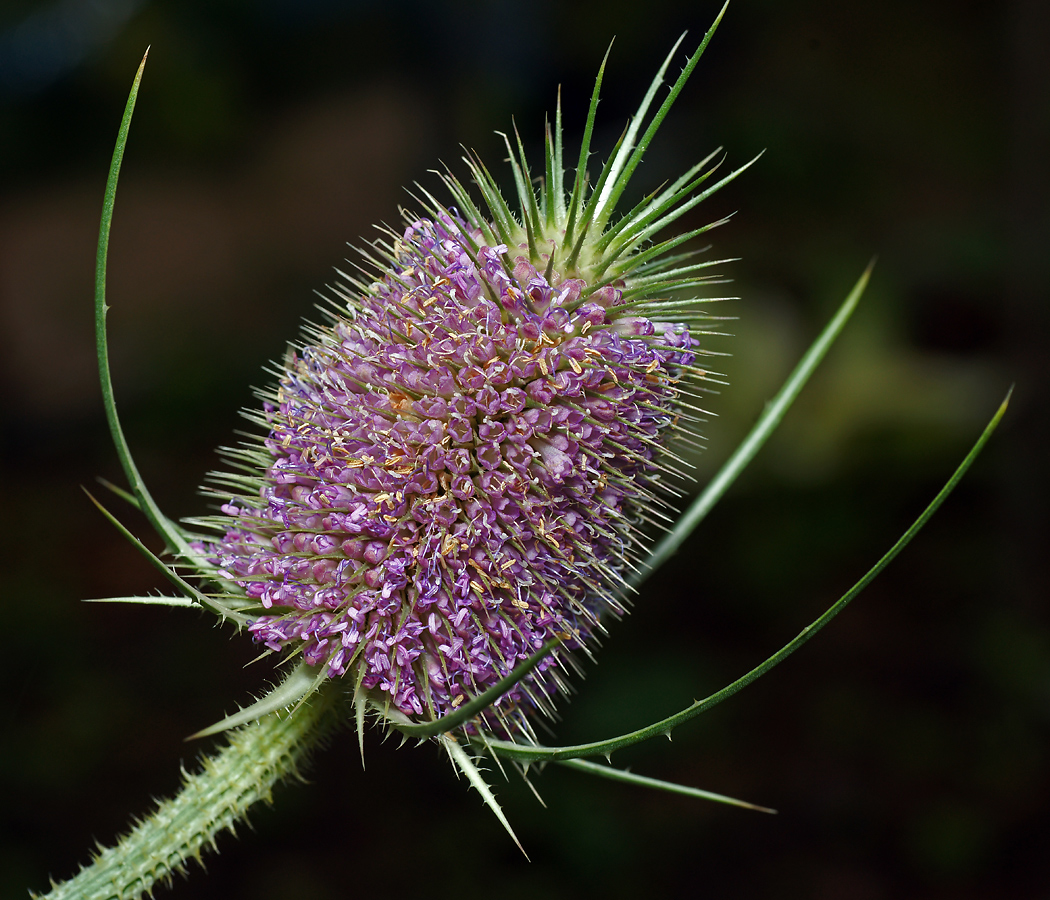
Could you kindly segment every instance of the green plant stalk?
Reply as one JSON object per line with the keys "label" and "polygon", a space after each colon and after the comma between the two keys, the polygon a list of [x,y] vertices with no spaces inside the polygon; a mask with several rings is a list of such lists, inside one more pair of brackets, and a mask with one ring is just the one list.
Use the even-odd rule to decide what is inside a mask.
{"label": "green plant stalk", "polygon": [[189,859],[200,861],[204,849],[216,850],[216,838],[223,830],[235,831],[236,824],[245,819],[250,808],[260,800],[271,802],[274,784],[297,774],[300,766],[341,720],[338,711],[342,704],[338,690],[321,691],[310,704],[303,705],[295,714],[271,714],[230,734],[227,746],[214,755],[203,759],[199,773],[185,773],[182,787],[174,798],[164,801],[113,846],[99,850],[90,864],[69,880],[56,885],[46,895],[31,895],[39,900],[131,900],[151,893],[157,882],[170,882],[174,873],[185,874]]}

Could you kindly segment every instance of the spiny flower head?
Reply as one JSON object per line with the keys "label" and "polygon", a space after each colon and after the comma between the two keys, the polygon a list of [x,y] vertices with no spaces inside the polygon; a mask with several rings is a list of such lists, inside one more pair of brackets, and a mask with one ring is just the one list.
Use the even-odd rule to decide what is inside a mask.
{"label": "spiny flower head", "polygon": [[613,222],[610,216],[648,144],[703,49],[702,44],[643,135],[638,135],[670,57],[592,188],[585,170],[601,78],[597,79],[573,186],[564,188],[560,111],[546,138],[544,177],[537,193],[520,143],[507,140],[520,208],[512,212],[483,163],[467,158],[482,206],[451,172],[441,175],[455,202],[447,207],[424,191],[425,217],[406,216],[407,228],[374,243],[358,276],[339,273],[327,326],[308,328],[303,344],[290,354],[255,418],[267,434],[256,443],[225,451],[241,472],[215,475],[224,515],[201,520],[222,535],[196,547],[257,609],[248,630],[270,650],[296,652],[324,678],[349,677],[357,693],[416,722],[438,719],[489,688],[555,638],[565,642],[469,726],[498,734],[530,734],[528,712],[551,709],[570,650],[589,652],[605,616],[622,614],[625,589],[646,545],[646,530],[676,494],[667,477],[682,475],[667,442],[689,439],[693,393],[709,372],[698,364],[698,327],[709,321],[692,300],[667,300],[667,294],[719,280],[704,271],[715,263],[667,253],[713,224],[653,244],[654,235],[738,173],[698,193],[713,171],[708,158]]}

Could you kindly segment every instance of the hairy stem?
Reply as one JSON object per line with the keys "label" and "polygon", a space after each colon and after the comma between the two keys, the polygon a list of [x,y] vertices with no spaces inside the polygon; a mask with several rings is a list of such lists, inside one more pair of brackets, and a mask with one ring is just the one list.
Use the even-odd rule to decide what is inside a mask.
{"label": "hairy stem", "polygon": [[230,734],[228,745],[214,755],[204,759],[198,773],[184,773],[183,787],[174,798],[161,802],[155,811],[126,834],[115,846],[100,849],[89,864],[70,880],[54,885],[47,895],[31,895],[39,900],[129,900],[151,893],[156,882],[170,882],[173,873],[185,873],[188,859],[199,859],[206,846],[216,850],[216,835],[225,830],[234,831],[237,823],[246,818],[249,808],[261,800],[270,801],[274,784],[295,774],[323,738],[332,731],[337,722],[338,692],[333,690],[320,693],[293,714],[271,714]]}

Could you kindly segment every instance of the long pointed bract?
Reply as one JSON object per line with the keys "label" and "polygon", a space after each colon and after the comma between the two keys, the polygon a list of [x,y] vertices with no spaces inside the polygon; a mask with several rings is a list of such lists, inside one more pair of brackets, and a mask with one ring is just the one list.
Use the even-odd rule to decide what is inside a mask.
{"label": "long pointed bract", "polygon": [[523,847],[497,801],[495,796],[471,757],[451,735],[443,734],[438,738],[459,770],[466,776],[468,780],[478,791],[485,803],[491,810],[522,853],[528,859]]}
{"label": "long pointed bract", "polygon": [[603,204],[603,221],[607,221],[614,210],[619,199],[634,173],[650,143],[708,45],[716,30],[729,4],[727,0],[715,20],[706,33],[697,50],[692,55],[642,137],[614,181]]}
{"label": "long pointed bract", "polygon": [[160,511],[147,488],[132,457],[117,413],[109,365],[106,320],[108,309],[106,302],[106,275],[109,239],[112,223],[118,179],[141,79],[148,55],[148,49],[137,70],[121,122],[106,184],[99,236],[95,275],[95,312],[96,346],[101,387],[108,424],[117,453],[128,479],[145,515],[171,551],[187,559],[192,558],[193,554],[177,526]]}
{"label": "long pointed bract", "polygon": [[635,141],[649,107],[656,93],[663,81],[667,70],[676,52],[686,37],[684,32],[674,44],[653,79],[648,90],[631,121],[624,140],[607,167],[609,175],[607,182],[600,192],[595,211],[595,218],[600,227],[609,218],[605,210],[610,195],[619,175],[636,145]]}
{"label": "long pointed bract", "polygon": [[640,585],[650,573],[660,567],[682,544],[744,470],[779,425],[785,415],[849,320],[867,286],[874,264],[874,260],[860,277],[836,313],[802,358],[773,399],[767,404],[755,426],[697,498],[679,518],[671,532],[659,542],[645,561],[645,568],[632,580],[636,587]]}
{"label": "long pointed bract", "polygon": [[264,716],[292,706],[300,701],[317,687],[316,672],[301,661],[298,666],[290,672],[281,683],[255,702],[218,722],[187,737],[187,741],[201,738],[232,729],[256,721]]}
{"label": "long pointed bract", "polygon": [[754,804],[724,795],[644,776],[625,770],[617,769],[610,766],[582,759],[557,760],[558,764],[581,772],[637,786],[647,787],[663,791],[767,813],[775,814],[776,810]]}

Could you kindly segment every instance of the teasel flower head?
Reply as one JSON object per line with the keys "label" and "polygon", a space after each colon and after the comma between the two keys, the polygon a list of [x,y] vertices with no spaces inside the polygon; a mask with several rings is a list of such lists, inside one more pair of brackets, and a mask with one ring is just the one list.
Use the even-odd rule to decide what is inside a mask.
{"label": "teasel flower head", "polygon": [[527,780],[529,764],[555,761],[603,777],[773,813],[741,800],[624,771],[585,759],[663,735],[762,676],[816,634],[910,541],[959,481],[1005,413],[1008,396],[955,474],[911,527],[862,579],[787,645],[720,691],[628,734],[575,746],[545,747],[534,738],[532,711],[551,712],[573,654],[591,654],[607,617],[623,614],[628,591],[679,547],[767,439],[852,314],[871,272],[865,273],[724,467],[650,552],[651,529],[673,509],[682,463],[674,444],[691,441],[712,350],[702,342],[717,323],[692,293],[724,279],[707,271],[720,263],[677,248],[725,220],[667,236],[667,228],[747,166],[712,183],[711,156],[617,217],[615,210],[656,131],[691,74],[725,11],[725,6],[650,121],[647,116],[678,45],[670,53],[592,187],[586,171],[604,63],[595,85],[572,185],[565,184],[560,110],[548,133],[538,191],[519,139],[506,141],[518,199],[513,212],[479,158],[466,159],[481,202],[449,171],[441,175],[453,201],[446,205],[420,188],[419,213],[372,245],[358,268],[331,287],[329,318],[290,352],[253,418],[264,433],[226,453],[234,470],[215,474],[211,490],[223,514],[192,521],[213,531],[197,535],[169,520],[156,505],[134,462],[117,413],[108,358],[106,265],[118,176],[145,61],[139,65],[118,133],[104,198],[95,275],[95,329],[102,397],[114,445],[132,490],[107,485],[143,513],[162,538],[175,566],[155,555],[92,496],[99,509],[179,591],[180,596],[110,597],[108,601],[206,608],[252,633],[267,650],[299,662],[271,692],[191,738],[230,731],[228,744],[184,780],[183,788],[66,882],[53,884],[48,899],[143,896],[195,858],[272,792],[344,718],[351,688],[360,741],[367,711],[406,737],[434,737],[521,848],[479,765],[481,752],[512,763]]}
{"label": "teasel flower head", "polygon": [[499,736],[530,736],[533,710],[549,712],[577,651],[590,655],[608,617],[622,615],[632,575],[641,564],[652,529],[673,510],[675,479],[685,474],[673,446],[691,439],[709,350],[700,343],[714,321],[689,294],[722,278],[708,272],[718,262],[676,249],[721,221],[667,237],[665,229],[741,170],[712,185],[712,155],[620,216],[614,212],[650,141],[705,47],[706,38],[654,116],[646,122],[674,49],[594,183],[587,179],[587,163],[604,63],[597,80],[571,185],[564,173],[560,108],[546,135],[543,176],[535,180],[518,137],[506,138],[517,195],[513,210],[483,163],[472,154],[465,159],[481,203],[450,170],[440,174],[452,198],[448,205],[419,189],[420,214],[407,214],[404,227],[371,244],[361,264],[330,287],[328,323],[310,328],[279,369],[277,387],[262,393],[262,412],[249,413],[265,434],[258,441],[225,450],[236,471],[212,478],[223,515],[199,521],[221,535],[194,546],[216,575],[258,607],[247,623],[254,639],[273,652],[299,654],[319,679],[347,679],[355,693],[406,722],[437,720],[486,691],[552,641],[562,644],[465,727]]}

